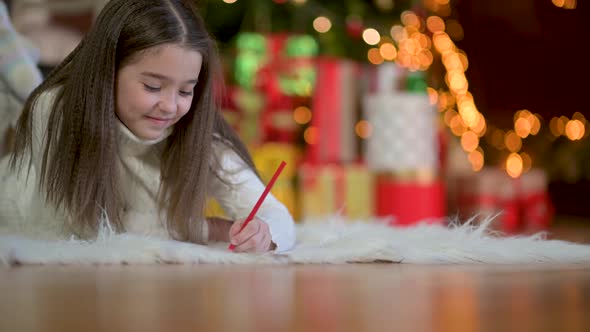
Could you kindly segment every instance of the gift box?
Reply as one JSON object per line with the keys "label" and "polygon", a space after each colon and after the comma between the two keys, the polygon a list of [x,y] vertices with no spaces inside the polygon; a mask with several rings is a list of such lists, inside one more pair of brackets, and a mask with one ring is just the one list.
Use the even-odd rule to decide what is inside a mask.
{"label": "gift box", "polygon": [[224,93],[220,93],[221,97],[220,111],[224,118],[233,129],[240,135],[241,113],[236,102],[235,94],[239,88],[232,86],[226,86]]}
{"label": "gift box", "polygon": [[457,177],[458,184],[456,189],[457,201],[457,214],[463,220],[467,220],[473,218],[477,221],[496,216],[491,225],[492,228],[510,234],[517,233],[520,227],[519,212],[519,203],[514,179],[510,178],[507,174],[500,169],[492,168],[484,168],[479,172]]}
{"label": "gift box", "polygon": [[445,187],[443,181],[436,178],[434,172],[430,171],[423,171],[421,172],[410,172],[406,174],[382,174],[377,175],[376,186],[376,215],[380,217],[390,217],[392,225],[411,225],[418,222],[437,223],[442,223],[446,222],[446,210]]}
{"label": "gift box", "polygon": [[[315,69],[313,58],[318,50],[317,42],[309,35],[294,35],[282,33],[265,35],[249,33],[243,33],[238,36],[237,43],[237,53],[234,72],[236,81],[244,91],[237,95],[243,120],[240,131],[248,142],[259,143],[267,142],[296,143],[300,128],[293,118],[293,111],[297,99],[310,97],[315,83]],[[254,95],[259,96],[258,100],[252,100]],[[254,110],[253,105],[258,106]]]}
{"label": "gift box", "polygon": [[349,220],[366,220],[374,215],[374,179],[372,174],[364,165],[341,165],[333,164],[327,165],[303,164],[299,170],[299,190],[302,220],[309,222],[324,220],[327,216],[340,215],[345,217]]}
{"label": "gift box", "polygon": [[212,198],[208,198],[206,201],[205,206],[205,217],[209,218],[210,217],[214,217],[227,218],[227,216],[225,212],[221,206],[218,201]]}
{"label": "gift box", "polygon": [[[297,198],[295,189],[296,175],[296,166],[299,153],[296,147],[292,145],[273,143],[266,143],[261,145],[253,146],[249,148],[255,165],[259,175],[265,185],[269,182],[282,161],[285,161],[287,164],[276,181],[271,190],[271,194],[287,207],[292,216],[297,220]],[[206,217],[225,217],[226,215],[223,209],[215,199],[209,198],[206,203],[205,212]]]}
{"label": "gift box", "polygon": [[478,221],[488,217],[497,216],[490,226],[507,234],[526,233],[548,230],[554,213],[553,205],[547,192],[548,182],[546,173],[540,169],[533,169],[518,178],[512,178],[504,171],[498,168],[484,168],[482,171],[458,178],[459,183],[457,191],[457,210],[462,219],[474,218]]}
{"label": "gift box", "polygon": [[339,163],[356,161],[358,144],[355,134],[355,127],[358,117],[358,102],[359,78],[360,74],[358,64],[351,61],[333,58],[319,58],[316,62],[318,73],[311,109],[313,114],[311,125],[317,132],[320,139],[308,147],[308,160],[313,163]]}
{"label": "gift box", "polygon": [[261,144],[264,140],[264,132],[260,118],[265,108],[265,104],[264,95],[258,91],[239,88],[233,91],[232,96],[233,101],[237,108],[239,114],[238,119],[239,123],[236,124],[240,136],[247,145],[254,145]]}
{"label": "gift box", "polygon": [[522,230],[527,233],[548,230],[551,224],[552,219],[555,213],[555,209],[548,193],[548,177],[546,172],[540,169],[534,168],[520,177],[517,181],[517,191],[519,195],[520,210],[522,219]]}
{"label": "gift box", "polygon": [[277,199],[285,205],[295,220],[299,219],[297,198],[296,191],[296,185],[297,165],[300,153],[294,145],[279,143],[264,143],[262,145],[250,148],[253,160],[261,178],[264,183],[268,183],[283,160],[287,164],[276,181],[271,192]]}
{"label": "gift box", "polygon": [[293,144],[297,141],[300,128],[298,124],[295,121],[293,116],[294,102],[293,98],[288,96],[283,96],[280,100],[276,101],[271,107],[267,107],[261,115],[260,120],[264,142],[273,142]]}
{"label": "gift box", "polygon": [[436,112],[425,94],[400,93],[396,94],[378,94],[364,96],[364,112],[368,122],[373,126],[372,135],[365,141],[364,148],[366,161],[370,169],[379,172],[404,172],[419,169],[435,169],[440,166],[439,155],[438,128],[436,122]]}

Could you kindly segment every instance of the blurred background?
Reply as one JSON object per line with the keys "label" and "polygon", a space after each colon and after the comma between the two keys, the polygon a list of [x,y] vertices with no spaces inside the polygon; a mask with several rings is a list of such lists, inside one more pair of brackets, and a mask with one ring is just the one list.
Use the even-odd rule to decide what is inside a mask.
{"label": "blurred background", "polygon": [[[574,225],[579,229],[590,230],[590,209],[584,208],[590,194],[590,143],[587,123],[590,64],[583,49],[588,33],[588,2],[566,0],[202,0],[201,12],[219,44],[225,70],[226,90],[222,112],[248,145],[264,179],[269,179],[282,159],[289,163],[273,191],[299,221],[320,222],[337,213],[355,221],[383,217],[396,224],[409,225],[424,220],[435,223],[500,214],[493,227],[511,234],[560,229],[561,225]],[[60,0],[4,0],[20,46],[45,77],[79,42],[106,1]],[[10,85],[19,83],[19,66],[0,60],[2,75],[6,75],[3,106],[9,105]],[[6,155],[11,142],[10,120],[2,119],[2,151]],[[210,214],[224,214],[211,201]],[[590,240],[586,235],[579,235],[582,241]]]}

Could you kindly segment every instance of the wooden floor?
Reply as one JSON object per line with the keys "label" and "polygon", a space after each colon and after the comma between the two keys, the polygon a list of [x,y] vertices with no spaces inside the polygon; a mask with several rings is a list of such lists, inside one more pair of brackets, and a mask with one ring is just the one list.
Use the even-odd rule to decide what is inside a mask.
{"label": "wooden floor", "polygon": [[[0,269],[0,331],[20,332],[29,331],[176,331],[229,331],[233,332],[252,331],[451,331],[590,331],[590,265],[500,266],[435,266],[392,264],[357,264],[353,265],[227,266],[217,265],[188,266],[174,265],[150,266],[30,266]],[[579,242],[588,243],[590,231],[586,223],[577,228],[566,225],[555,229],[551,237]]]}
{"label": "wooden floor", "polygon": [[511,331],[590,331],[590,266],[428,266],[376,264],[334,266],[319,265],[291,266],[222,266],[216,265],[190,266],[24,267],[0,269],[0,331],[299,331]]}

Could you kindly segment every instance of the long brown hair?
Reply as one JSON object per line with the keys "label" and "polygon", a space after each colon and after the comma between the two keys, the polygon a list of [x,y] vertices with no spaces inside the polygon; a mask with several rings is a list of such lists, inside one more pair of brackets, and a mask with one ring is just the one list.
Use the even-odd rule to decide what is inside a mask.
{"label": "long brown hair", "polygon": [[125,231],[120,215],[122,208],[119,188],[119,176],[117,167],[118,149],[115,107],[115,80],[118,69],[149,48],[170,42],[200,52],[204,58],[190,111],[177,123],[161,158],[161,183],[159,197],[160,210],[166,213],[166,223],[171,234],[175,239],[200,243],[203,239],[202,228],[208,178],[217,175],[213,167],[212,145],[215,138],[228,145],[254,170],[254,165],[246,147],[219,112],[219,94],[215,90],[223,76],[215,44],[207,31],[194,3],[189,0],[112,0],[103,9],[92,29],[79,45],[48,77],[32,94],[27,101],[17,126],[17,137],[11,163],[13,168],[22,170],[26,152],[32,153],[32,115],[37,98],[43,93],[59,87],[49,118],[46,145],[42,147],[42,158],[39,182],[45,193],[47,202],[68,212],[73,226],[82,231],[97,229],[100,217],[106,213],[112,226],[119,231]]}

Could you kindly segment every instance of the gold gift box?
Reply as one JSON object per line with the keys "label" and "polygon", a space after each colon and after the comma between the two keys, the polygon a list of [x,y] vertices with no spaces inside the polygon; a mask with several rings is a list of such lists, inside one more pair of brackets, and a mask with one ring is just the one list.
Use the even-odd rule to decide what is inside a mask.
{"label": "gold gift box", "polygon": [[337,215],[342,215],[348,220],[353,221],[366,220],[374,215],[374,192],[375,188],[374,177],[366,167],[361,165],[303,165],[300,169],[299,194],[301,206],[301,216],[303,221],[312,222],[327,217]]}
{"label": "gold gift box", "polygon": [[[255,165],[265,185],[269,182],[282,161],[288,163],[276,181],[271,191],[274,197],[284,204],[295,219],[298,220],[297,207],[297,199],[295,187],[296,164],[298,153],[297,149],[292,145],[277,143],[267,143],[262,145],[249,148]],[[225,217],[225,213],[217,201],[212,198],[207,201],[205,213],[208,217],[214,216]]]}
{"label": "gold gift box", "polygon": [[285,205],[293,217],[298,221],[297,198],[295,184],[295,179],[297,167],[297,163],[299,152],[296,146],[282,143],[266,143],[259,146],[250,148],[254,163],[264,183],[267,184],[274,174],[282,161],[285,161],[287,164],[273,186],[271,193],[281,202]]}

